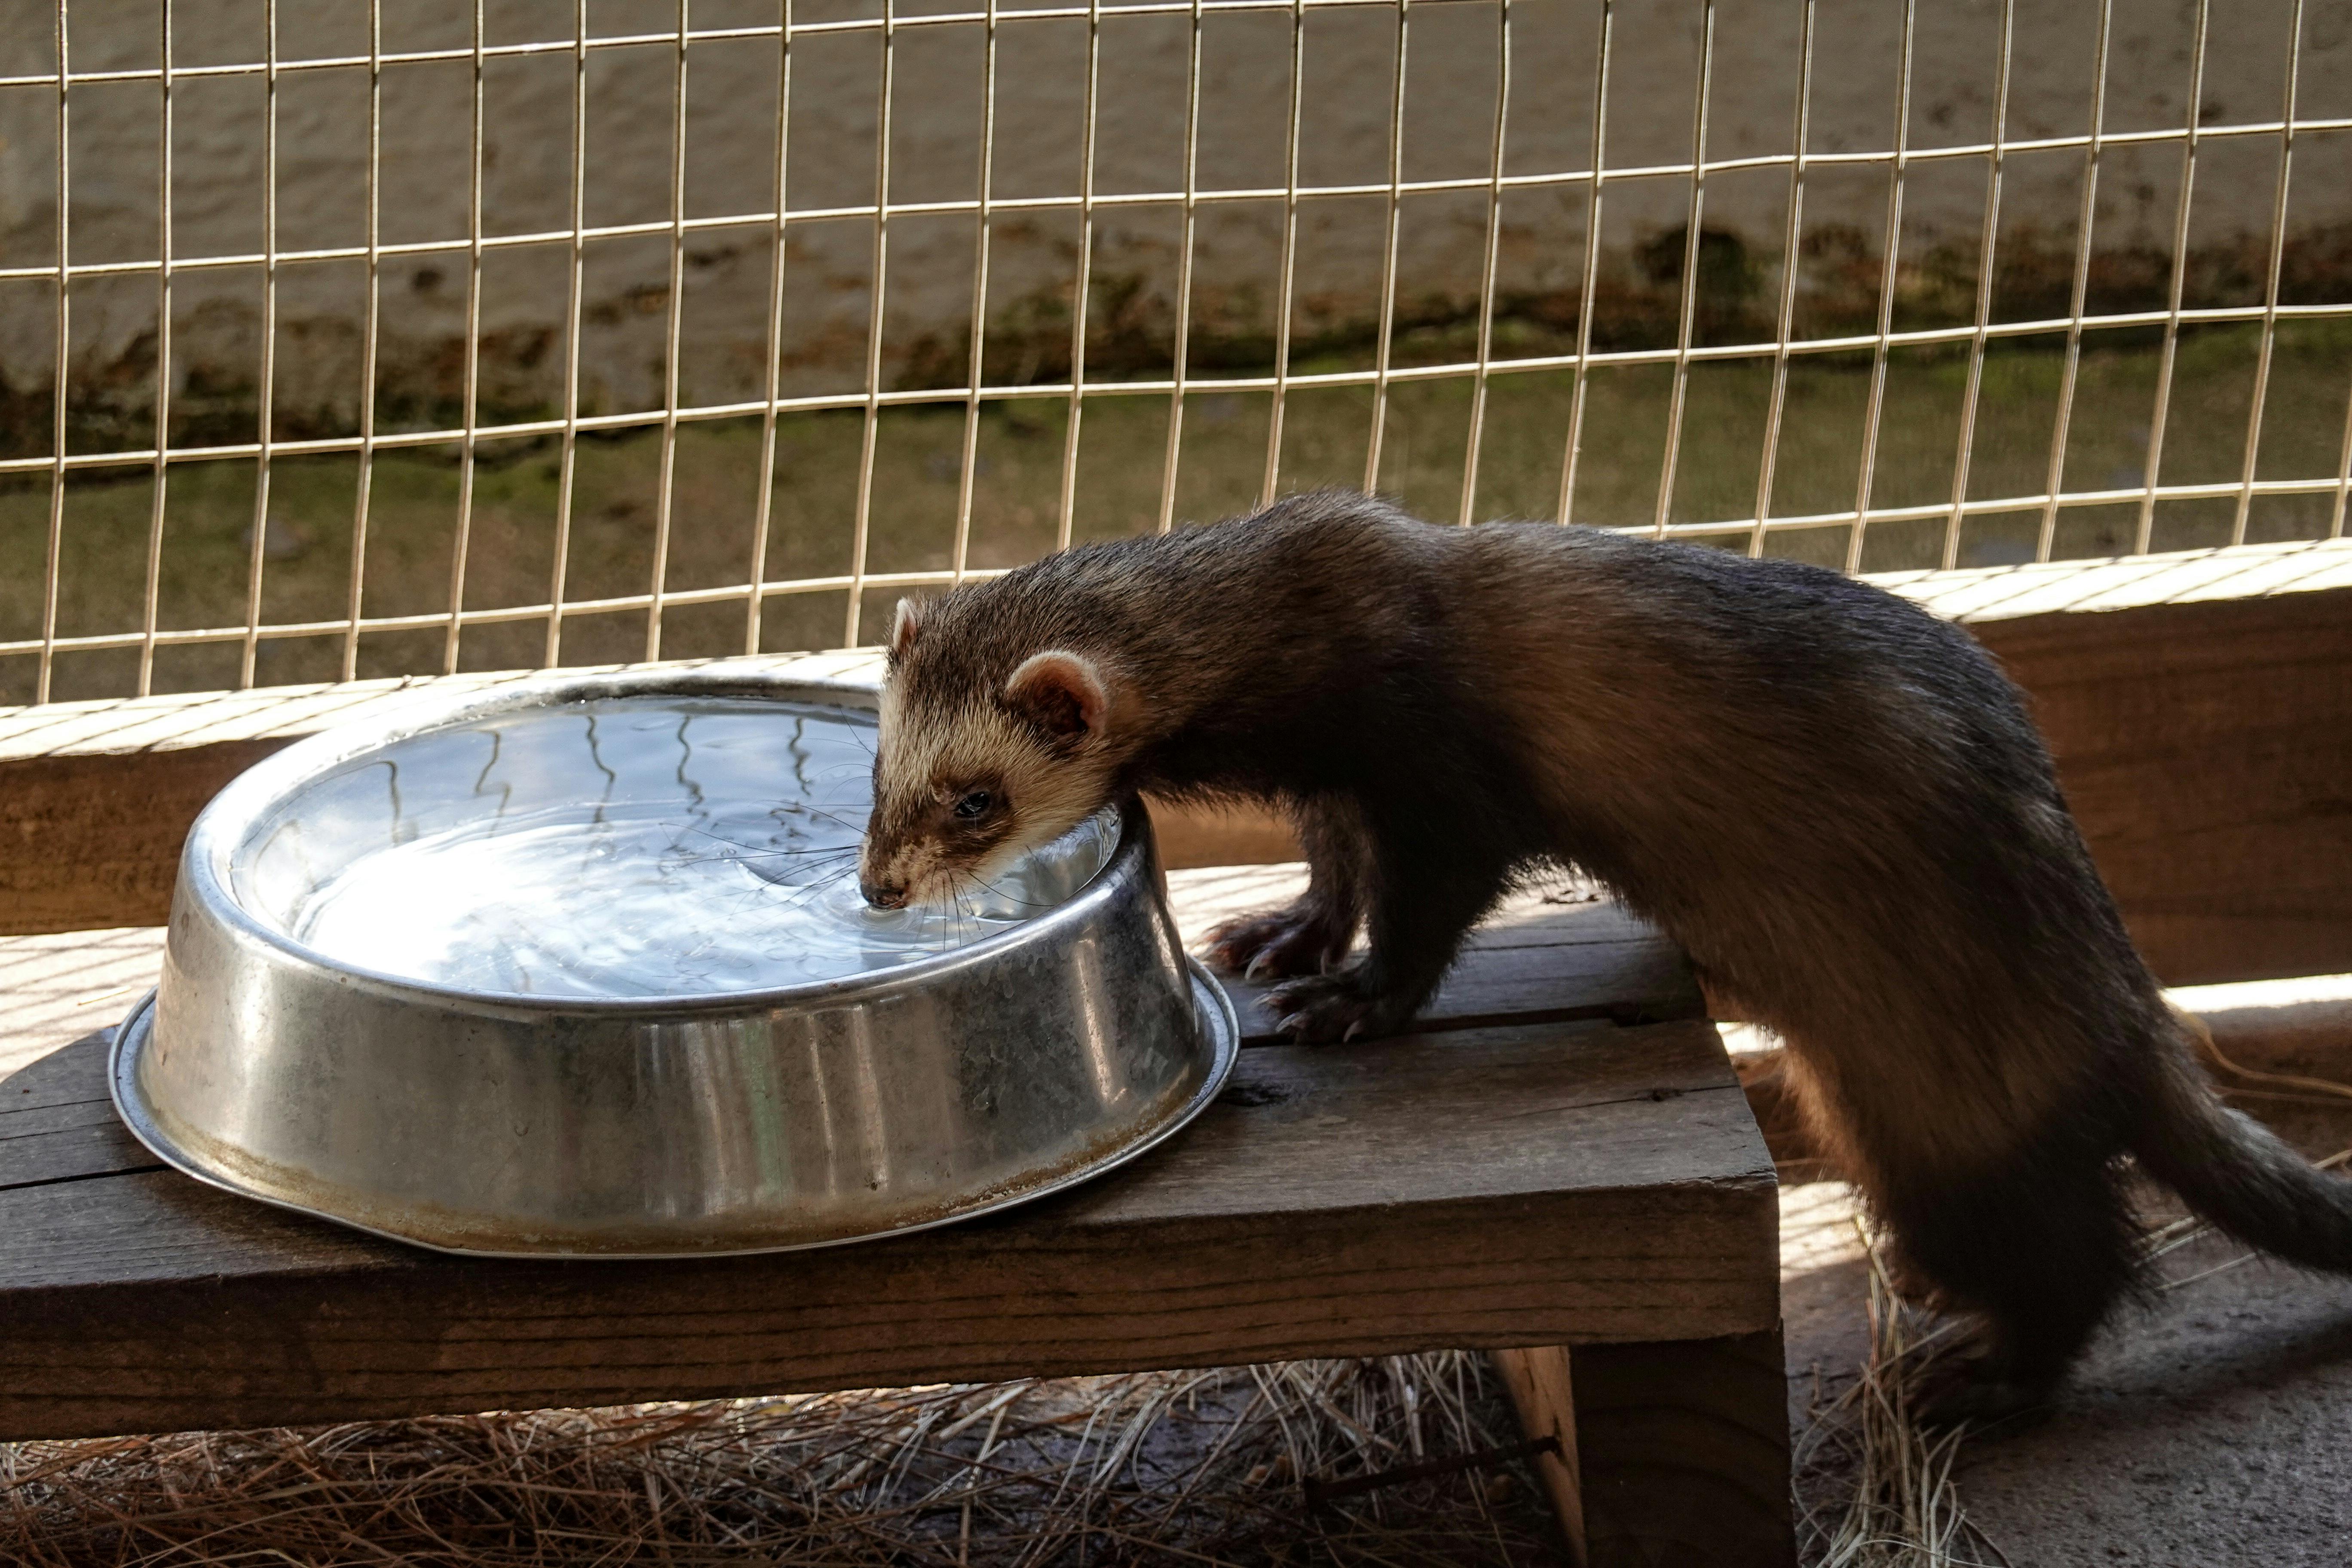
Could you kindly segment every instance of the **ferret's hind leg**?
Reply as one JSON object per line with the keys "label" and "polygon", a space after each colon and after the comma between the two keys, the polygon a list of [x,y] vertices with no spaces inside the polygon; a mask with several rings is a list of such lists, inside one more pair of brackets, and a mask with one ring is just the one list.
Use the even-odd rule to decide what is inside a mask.
{"label": "ferret's hind leg", "polygon": [[1390,830],[1374,834],[1368,887],[1369,951],[1347,967],[1287,982],[1271,991],[1266,1001],[1285,1031],[1306,1042],[1326,1042],[1393,1032],[1407,1024],[1433,992],[1466,934],[1507,888],[1514,862],[1500,846],[1483,846],[1474,837],[1449,838],[1424,832]]}
{"label": "ferret's hind leg", "polygon": [[2120,1299],[2133,1291],[2139,1275],[2141,1236],[2113,1161],[2071,1129],[1968,1176],[1935,1181],[1909,1173],[1897,1185],[1870,1193],[1872,1206],[1892,1233],[1906,1277],[1930,1284],[1944,1303],[1979,1315],[1982,1336],[1972,1355],[1947,1364],[1945,1375],[1931,1378],[1922,1418],[1939,1426],[2001,1420],[2044,1405],[2067,1369]]}
{"label": "ferret's hind leg", "polygon": [[1235,918],[1214,928],[1207,937],[1208,956],[1219,968],[1251,978],[1285,978],[1322,973],[1346,959],[1363,919],[1366,847],[1360,818],[1352,804],[1337,797],[1319,797],[1294,807],[1293,817],[1310,868],[1307,891],[1287,908]]}

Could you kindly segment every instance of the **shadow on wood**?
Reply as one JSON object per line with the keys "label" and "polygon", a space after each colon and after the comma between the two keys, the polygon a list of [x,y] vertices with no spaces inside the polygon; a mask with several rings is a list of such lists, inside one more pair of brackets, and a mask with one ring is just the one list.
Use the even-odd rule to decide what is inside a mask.
{"label": "shadow on wood", "polygon": [[1711,1341],[1581,1345],[1571,1352],[1573,1398],[1579,1443],[1581,1503],[1590,1568],[1794,1568],[1790,1448],[1781,1337],[1779,1329]]}

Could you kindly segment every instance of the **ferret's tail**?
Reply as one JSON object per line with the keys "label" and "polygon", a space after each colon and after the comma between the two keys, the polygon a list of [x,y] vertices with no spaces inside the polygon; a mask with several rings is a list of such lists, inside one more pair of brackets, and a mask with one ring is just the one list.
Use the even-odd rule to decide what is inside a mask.
{"label": "ferret's tail", "polygon": [[2315,1167],[2258,1122],[2220,1103],[2195,1061],[2196,1042],[2204,1034],[2201,1023],[2184,1016],[2178,1017],[2133,1147],[2143,1167],[2207,1220],[2253,1247],[2305,1267],[2352,1274],[2352,1181]]}

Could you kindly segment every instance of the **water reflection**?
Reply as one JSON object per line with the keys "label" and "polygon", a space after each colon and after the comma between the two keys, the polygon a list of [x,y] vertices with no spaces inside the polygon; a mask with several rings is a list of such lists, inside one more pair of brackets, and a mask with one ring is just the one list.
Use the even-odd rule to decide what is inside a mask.
{"label": "water reflection", "polygon": [[482,992],[572,997],[717,994],[814,982],[903,963],[963,944],[1067,898],[1108,859],[1118,828],[1108,813],[948,910],[869,910],[856,893],[856,849],[870,805],[871,716],[828,708],[740,699],[610,698],[513,714],[407,738],[313,783],[262,823],[236,856],[231,877],[241,905],[293,938],[341,963]]}

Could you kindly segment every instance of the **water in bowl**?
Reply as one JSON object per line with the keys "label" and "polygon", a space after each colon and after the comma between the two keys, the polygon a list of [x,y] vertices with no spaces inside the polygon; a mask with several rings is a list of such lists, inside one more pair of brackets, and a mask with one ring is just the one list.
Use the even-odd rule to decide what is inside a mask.
{"label": "water in bowl", "polygon": [[919,961],[989,935],[1068,898],[1108,859],[1118,832],[1116,814],[1107,812],[940,908],[882,912],[866,908],[856,889],[856,851],[870,805],[871,715],[821,706],[731,699],[614,698],[518,712],[416,735],[355,760],[285,803],[240,849],[231,874],[242,905],[307,947],[346,965],[475,992],[578,998],[719,994],[818,982]]}

